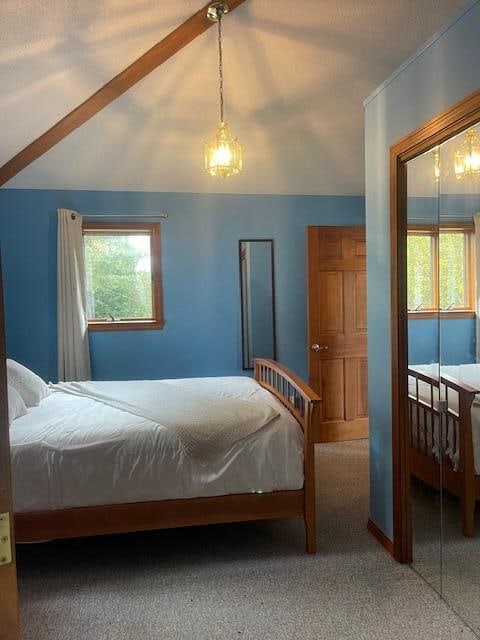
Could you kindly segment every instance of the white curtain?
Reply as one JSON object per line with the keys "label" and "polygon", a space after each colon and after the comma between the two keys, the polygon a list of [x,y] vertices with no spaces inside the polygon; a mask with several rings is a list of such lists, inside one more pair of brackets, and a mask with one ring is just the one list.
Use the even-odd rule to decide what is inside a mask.
{"label": "white curtain", "polygon": [[476,361],[480,363],[480,213],[476,213],[473,217],[474,218],[475,236],[475,267],[476,289]]}
{"label": "white curtain", "polygon": [[91,379],[88,334],[88,325],[86,311],[86,283],[82,225],[82,216],[76,212],[64,209],[58,209],[57,278],[57,310],[58,340],[58,375],[60,381],[74,381],[87,380]]}

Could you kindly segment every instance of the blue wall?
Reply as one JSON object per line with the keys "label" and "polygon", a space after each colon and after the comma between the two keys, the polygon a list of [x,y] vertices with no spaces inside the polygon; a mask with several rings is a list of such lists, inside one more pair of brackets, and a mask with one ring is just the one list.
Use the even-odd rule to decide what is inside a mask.
{"label": "blue wall", "polygon": [[437,197],[408,197],[407,202],[407,215],[409,223],[421,223],[438,224],[440,220],[450,221],[459,220],[472,222],[473,214],[480,211],[480,194],[460,194],[441,194]]}
{"label": "blue wall", "polygon": [[366,200],[368,287],[369,355],[369,385],[371,500],[371,518],[389,537],[393,537],[391,417],[391,378],[390,299],[389,159],[390,145],[448,107],[480,87],[479,71],[472,62],[480,58],[480,4],[478,0],[470,3],[444,31],[406,65],[395,74],[366,102]]}
{"label": "blue wall", "polygon": [[408,342],[409,364],[427,364],[440,362],[444,365],[467,364],[475,362],[475,319],[443,319],[439,322],[435,319],[416,319],[408,321]]}
{"label": "blue wall", "polygon": [[0,193],[0,243],[3,260],[8,355],[30,366],[46,379],[56,380],[57,371],[56,326],[56,209],[63,207],[91,213],[102,212],[125,213],[168,212],[169,218],[161,223],[164,299],[166,327],[161,331],[91,333],[93,377],[97,379],[123,379],[236,374],[241,373],[241,341],[238,245],[239,238],[274,238],[278,358],[302,376],[307,375],[306,338],[305,231],[307,225],[356,225],[364,223],[364,197],[215,195],[166,193],[28,190],[2,189]]}

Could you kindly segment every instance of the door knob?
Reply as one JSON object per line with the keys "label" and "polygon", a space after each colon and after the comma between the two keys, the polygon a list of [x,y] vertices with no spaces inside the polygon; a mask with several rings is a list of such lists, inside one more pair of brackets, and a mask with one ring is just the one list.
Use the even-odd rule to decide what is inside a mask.
{"label": "door knob", "polygon": [[310,349],[315,352],[318,352],[322,350],[328,350],[328,346],[326,345],[319,345],[318,343],[314,343],[316,344],[311,345]]}

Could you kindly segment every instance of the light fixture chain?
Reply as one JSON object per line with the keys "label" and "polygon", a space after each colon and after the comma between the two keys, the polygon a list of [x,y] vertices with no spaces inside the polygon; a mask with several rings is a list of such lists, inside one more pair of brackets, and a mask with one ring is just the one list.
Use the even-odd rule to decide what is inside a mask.
{"label": "light fixture chain", "polygon": [[212,176],[218,176],[225,178],[240,174],[243,168],[242,153],[242,146],[236,137],[231,134],[224,119],[224,88],[223,63],[222,18],[229,13],[229,8],[226,2],[215,1],[208,6],[207,19],[213,22],[218,22],[218,58],[220,117],[220,121],[217,127],[215,139],[205,143],[205,171]]}
{"label": "light fixture chain", "polygon": [[222,15],[219,11],[218,26],[218,32],[219,54],[219,83],[220,105],[220,119],[222,123],[224,120],[224,108],[223,85],[223,64],[222,41]]}

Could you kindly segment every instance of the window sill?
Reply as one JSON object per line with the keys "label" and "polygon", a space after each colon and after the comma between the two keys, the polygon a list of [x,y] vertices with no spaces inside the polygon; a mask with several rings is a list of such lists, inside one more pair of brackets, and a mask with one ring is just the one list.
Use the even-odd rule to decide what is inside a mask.
{"label": "window sill", "polygon": [[474,319],[476,316],[476,312],[472,310],[460,310],[440,311],[431,310],[427,311],[408,311],[408,319],[435,319],[439,317],[442,319]]}
{"label": "window sill", "polygon": [[127,331],[163,330],[165,324],[163,321],[149,320],[142,321],[137,321],[88,321],[88,328],[89,332]]}

